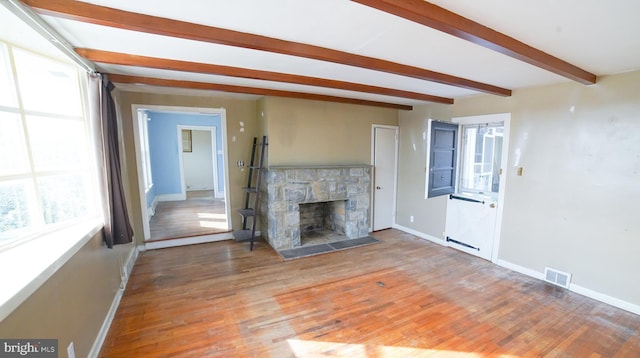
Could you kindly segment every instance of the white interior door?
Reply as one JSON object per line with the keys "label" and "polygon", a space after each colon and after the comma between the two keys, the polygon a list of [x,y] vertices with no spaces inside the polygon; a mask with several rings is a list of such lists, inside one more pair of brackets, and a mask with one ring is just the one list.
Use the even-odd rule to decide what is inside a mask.
{"label": "white interior door", "polygon": [[373,231],[391,228],[394,222],[396,186],[397,158],[397,127],[391,127],[373,126],[373,132],[374,153],[373,156],[374,174],[373,207]]}

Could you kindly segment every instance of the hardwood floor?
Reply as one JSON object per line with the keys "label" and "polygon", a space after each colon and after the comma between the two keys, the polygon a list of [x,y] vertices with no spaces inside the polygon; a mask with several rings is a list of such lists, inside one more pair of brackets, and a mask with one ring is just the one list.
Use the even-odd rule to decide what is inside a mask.
{"label": "hardwood floor", "polygon": [[153,241],[220,233],[228,231],[224,200],[219,198],[214,197],[213,191],[189,191],[187,194],[187,200],[179,201],[171,201],[159,202],[156,208],[156,212],[149,222],[150,226],[150,239],[147,241]]}
{"label": "hardwood floor", "polygon": [[228,241],[143,252],[137,262],[122,301],[102,349],[101,357],[430,357],[640,357],[640,316],[613,307],[528,277],[452,249],[443,247],[396,230],[386,230],[372,234],[382,243],[323,255],[283,262],[267,243],[259,241],[251,252],[247,244]]}

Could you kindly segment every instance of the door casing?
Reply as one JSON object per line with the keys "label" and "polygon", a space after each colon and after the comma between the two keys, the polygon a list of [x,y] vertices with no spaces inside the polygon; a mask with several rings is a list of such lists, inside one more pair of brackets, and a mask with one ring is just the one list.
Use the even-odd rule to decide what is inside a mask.
{"label": "door casing", "polygon": [[[150,238],[150,231],[148,210],[146,206],[146,198],[145,185],[143,176],[139,174],[143,171],[141,158],[142,154],[142,144],[139,139],[140,130],[137,119],[138,111],[146,109],[151,110],[171,112],[216,114],[221,116],[221,129],[222,139],[223,161],[222,165],[224,169],[224,184],[225,209],[228,227],[232,228],[232,222],[231,211],[229,203],[230,194],[229,189],[229,176],[228,155],[227,132],[226,109],[222,108],[187,107],[155,105],[133,104],[131,105],[133,121],[135,152],[137,165],[138,177],[138,190],[140,194],[140,208],[142,216],[144,242]],[[181,143],[180,139],[177,143]]]}

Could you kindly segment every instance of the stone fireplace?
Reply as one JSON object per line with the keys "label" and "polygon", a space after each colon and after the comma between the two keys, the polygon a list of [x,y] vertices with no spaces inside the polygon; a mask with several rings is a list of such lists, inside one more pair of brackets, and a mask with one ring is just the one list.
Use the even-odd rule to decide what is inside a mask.
{"label": "stone fireplace", "polygon": [[371,181],[371,165],[349,165],[347,166],[306,166],[270,167],[264,171],[260,210],[262,235],[274,249],[279,250],[294,248],[302,245],[306,234],[318,231],[331,231],[349,239],[367,236],[369,232]]}

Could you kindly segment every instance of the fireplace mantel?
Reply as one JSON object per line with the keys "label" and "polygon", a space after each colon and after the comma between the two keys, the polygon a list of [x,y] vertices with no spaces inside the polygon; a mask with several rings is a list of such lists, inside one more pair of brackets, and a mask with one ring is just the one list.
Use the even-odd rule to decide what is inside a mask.
{"label": "fireplace mantel", "polygon": [[300,227],[299,204],[308,203],[345,200],[345,236],[349,238],[357,238],[367,236],[369,232],[371,181],[372,166],[365,164],[355,164],[351,165],[311,165],[271,166],[263,172],[264,177],[262,191],[261,218],[261,234],[275,250],[294,248],[300,246]]}

